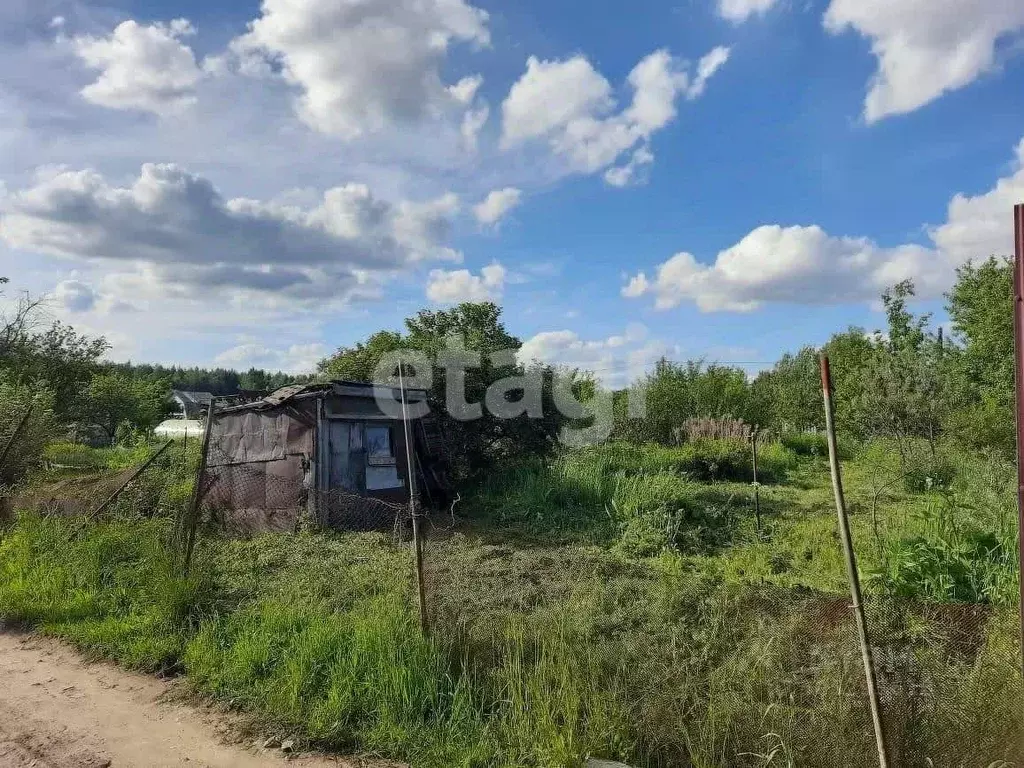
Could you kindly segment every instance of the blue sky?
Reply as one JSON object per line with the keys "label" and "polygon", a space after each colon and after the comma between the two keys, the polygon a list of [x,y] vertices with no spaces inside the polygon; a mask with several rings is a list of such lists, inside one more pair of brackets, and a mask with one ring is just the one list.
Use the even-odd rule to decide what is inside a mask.
{"label": "blue sky", "polygon": [[750,369],[851,324],[878,327],[877,295],[887,285],[910,276],[937,320],[957,265],[1011,249],[1010,205],[1024,199],[1024,5],[1016,0],[688,0],[617,9],[571,0],[555,3],[452,0],[267,0],[259,2],[13,0],[0,13],[0,269],[16,288],[49,294],[51,315],[111,339],[112,358],[304,370],[321,355],[417,311],[489,297],[503,304],[507,327],[526,341],[526,355],[599,369],[617,384],[660,356],[742,362]]}

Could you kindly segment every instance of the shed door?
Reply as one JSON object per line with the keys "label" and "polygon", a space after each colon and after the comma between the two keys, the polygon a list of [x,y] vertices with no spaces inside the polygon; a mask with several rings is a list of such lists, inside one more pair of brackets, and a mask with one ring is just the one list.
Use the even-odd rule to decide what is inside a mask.
{"label": "shed door", "polygon": [[365,454],[363,444],[363,431],[361,423],[332,420],[329,423],[329,443],[330,461],[329,484],[330,489],[343,489],[360,494],[365,488]]}

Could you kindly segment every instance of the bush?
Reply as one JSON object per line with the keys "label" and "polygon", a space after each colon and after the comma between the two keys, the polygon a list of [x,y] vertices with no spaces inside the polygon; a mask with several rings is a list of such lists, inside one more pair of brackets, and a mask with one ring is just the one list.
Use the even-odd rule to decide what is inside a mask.
{"label": "bush", "polygon": [[884,590],[898,597],[946,601],[981,603],[1013,599],[1012,589],[1007,590],[1008,583],[1012,578],[1015,552],[990,532],[969,530],[954,538],[925,536],[919,536],[902,539],[890,547],[885,559],[887,564],[875,576],[876,581]]}
{"label": "bush", "polygon": [[53,398],[49,390],[39,386],[17,384],[0,370],[0,451],[2,451],[14,434],[31,406],[31,413],[23,425],[0,467],[0,487],[18,483],[30,469],[40,461],[45,444],[54,437],[55,425],[53,414]]}
{"label": "bush", "polygon": [[780,442],[787,448],[799,456],[812,457],[828,457],[827,437],[824,433],[806,432],[788,432],[781,435]]}

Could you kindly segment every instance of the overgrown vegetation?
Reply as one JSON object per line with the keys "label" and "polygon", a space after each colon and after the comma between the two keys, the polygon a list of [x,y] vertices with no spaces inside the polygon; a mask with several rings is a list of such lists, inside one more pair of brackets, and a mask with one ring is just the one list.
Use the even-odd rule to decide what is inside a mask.
{"label": "overgrown vegetation", "polygon": [[[425,640],[416,623],[410,552],[379,534],[283,534],[246,540],[202,539],[192,579],[181,579],[167,557],[168,518],[145,519],[124,508],[105,522],[83,528],[77,520],[25,516],[0,540],[0,616],[40,626],[85,648],[143,669],[181,670],[199,691],[259,715],[274,727],[337,750],[371,750],[424,766],[578,766],[585,756],[619,759],[636,766],[761,766],[776,763],[813,766],[870,764],[874,747],[833,525],[824,462],[809,458],[790,469],[783,483],[764,488],[767,521],[761,537],[750,526],[749,485],[734,482],[696,483],[676,471],[672,451],[645,464],[642,451],[623,446],[562,457],[563,473],[575,483],[573,511],[598,519],[602,511],[586,494],[621,494],[623,507],[672,497],[614,481],[601,486],[602,468],[617,466],[659,487],[671,476],[692,510],[708,511],[700,496],[734,497],[718,531],[730,542],[693,538],[686,547],[630,550],[631,530],[608,530],[608,539],[587,544],[566,535],[576,516],[514,523],[511,532],[485,522],[453,535],[435,531],[427,552],[433,635]],[[864,566],[875,573],[869,607],[878,656],[901,660],[882,673],[897,764],[961,765],[1014,759],[1020,754],[1015,653],[1016,616],[1010,591],[996,588],[983,596],[992,607],[965,612],[957,604],[892,601],[883,562],[899,571],[889,544],[927,531],[929,508],[938,503],[960,524],[1013,528],[1004,517],[1007,487],[982,495],[969,511],[938,491],[912,495],[898,485],[883,497],[882,552],[875,552],[866,500],[874,495],[860,459],[849,463],[849,492]],[[550,512],[564,507],[564,499],[531,498],[531,485],[513,479],[480,495],[480,504],[537,502]],[[1006,570],[1005,587],[1013,580],[1010,564],[995,559],[985,568]],[[707,521],[687,518],[680,530],[697,530]]]}
{"label": "overgrown vegetation", "polygon": [[[146,435],[170,369],[101,366],[96,345],[61,327],[43,339],[22,314],[0,337],[0,436],[31,399],[38,407],[0,481],[19,483],[19,513],[0,533],[0,618],[35,626],[139,669],[181,672],[200,694],[221,698],[311,742],[339,750],[370,750],[423,766],[579,766],[586,757],[617,759],[638,766],[870,765],[874,747],[827,469],[817,357],[822,350],[831,356],[846,489],[893,752],[897,765],[1003,765],[1024,757],[1017,636],[1018,583],[1013,448],[1009,267],[1002,261],[963,268],[948,301],[954,336],[945,338],[909,309],[913,285],[897,284],[883,296],[887,327],[871,334],[854,328],[788,356],[753,379],[730,367],[662,360],[636,388],[647,392],[647,416],[627,419],[626,392],[614,393],[614,440],[587,448],[561,449],[554,438],[568,419],[485,419],[449,427],[464,482],[452,519],[435,512],[425,555],[432,634],[418,631],[410,551],[382,534],[295,533],[238,540],[202,536],[191,577],[183,577],[170,554],[171,521],[189,501],[199,445],[169,451],[94,524],[60,516],[54,504],[32,503],[54,487],[80,493],[90,482],[136,465],[155,450]],[[455,332],[477,353],[519,348],[492,304],[410,317],[404,332],[382,332],[323,361],[320,375],[368,380],[384,355],[404,346],[434,357]],[[480,402],[494,382],[525,370],[512,358],[467,369],[465,399]],[[84,413],[116,440],[99,450],[67,438]],[[576,396],[605,396],[585,373],[573,379]],[[555,370],[544,367],[542,401],[549,407]],[[757,432],[758,486],[753,486],[751,434]],[[31,378],[13,366],[33,355]],[[439,398],[447,382],[436,376],[430,387]]]}

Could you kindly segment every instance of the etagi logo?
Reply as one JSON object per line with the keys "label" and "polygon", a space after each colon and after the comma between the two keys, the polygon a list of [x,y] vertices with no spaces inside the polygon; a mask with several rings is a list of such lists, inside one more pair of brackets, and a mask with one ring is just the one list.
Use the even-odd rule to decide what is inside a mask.
{"label": "etagi logo", "polygon": [[[387,395],[382,389],[375,394],[378,406],[388,417],[403,419],[403,403],[391,397],[390,388],[433,390],[435,369],[444,370],[444,412],[457,421],[473,421],[488,416],[500,419],[545,418],[545,407],[553,408],[571,422],[560,429],[559,441],[570,447],[580,447],[599,443],[610,438],[614,423],[613,393],[597,386],[587,397],[579,398],[573,388],[579,382],[572,373],[541,364],[525,363],[518,359],[516,349],[499,350],[488,354],[487,359],[493,368],[512,368],[515,373],[492,382],[486,390],[483,402],[469,402],[466,395],[467,371],[483,367],[483,354],[467,347],[463,338],[452,335],[434,361],[418,350],[397,350],[383,356],[374,370],[373,383],[389,388]],[[643,418],[646,414],[646,392],[642,386],[634,386],[624,395],[627,399],[626,414],[628,418]],[[422,418],[431,412],[426,400],[406,401],[405,414],[408,419]],[[630,379],[642,381],[643,369],[639,364]],[[545,389],[550,393],[549,402],[545,403]]]}

